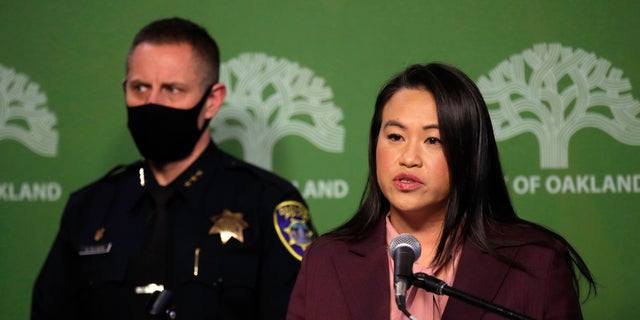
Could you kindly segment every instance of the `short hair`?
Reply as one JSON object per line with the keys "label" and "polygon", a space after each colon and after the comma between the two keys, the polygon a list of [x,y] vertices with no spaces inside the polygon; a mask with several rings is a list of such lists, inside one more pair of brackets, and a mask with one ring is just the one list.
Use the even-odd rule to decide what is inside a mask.
{"label": "short hair", "polygon": [[219,79],[219,66],[220,62],[218,46],[215,41],[210,35],[205,28],[189,20],[177,17],[173,17],[154,21],[145,26],[135,35],[128,54],[126,65],[126,70],[129,71],[129,61],[132,54],[136,47],[142,43],[161,44],[180,44],[184,43],[190,45],[196,54],[201,60],[205,67],[202,81],[207,85],[217,83]]}

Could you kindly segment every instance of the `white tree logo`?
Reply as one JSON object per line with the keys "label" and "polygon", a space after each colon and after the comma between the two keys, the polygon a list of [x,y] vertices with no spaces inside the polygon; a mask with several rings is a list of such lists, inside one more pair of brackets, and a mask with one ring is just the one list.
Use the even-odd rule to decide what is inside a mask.
{"label": "white tree logo", "polygon": [[211,122],[212,134],[216,141],[235,139],[241,144],[245,160],[267,169],[272,169],[272,155],[275,144],[282,138],[289,135],[301,136],[323,151],[339,153],[343,151],[345,130],[339,123],[343,117],[341,109],[335,106],[331,100],[333,96],[331,88],[326,86],[323,79],[314,75],[312,71],[286,59],[277,59],[261,53],[244,53],[221,65],[220,81],[227,86],[227,97],[221,109]]}
{"label": "white tree logo", "polygon": [[563,47],[559,44],[548,44],[542,43],[511,57],[501,63],[486,76],[481,76],[478,81],[478,85],[488,105],[497,140],[506,140],[523,133],[530,132],[534,134],[539,142],[540,160],[541,168],[568,168],[568,148],[571,137],[579,130],[589,127],[600,129],[619,141],[629,145],[640,145],[640,103],[632,97],[630,81],[622,77],[623,71],[612,67],[610,62],[584,50]]}
{"label": "white tree logo", "polygon": [[23,74],[17,73],[12,69],[7,68],[0,64],[0,140],[13,139],[23,144],[36,153],[43,156],[52,157],[57,156],[58,132],[52,128],[58,123],[55,115],[47,109],[47,96],[40,91],[37,83],[29,82],[29,78]]}

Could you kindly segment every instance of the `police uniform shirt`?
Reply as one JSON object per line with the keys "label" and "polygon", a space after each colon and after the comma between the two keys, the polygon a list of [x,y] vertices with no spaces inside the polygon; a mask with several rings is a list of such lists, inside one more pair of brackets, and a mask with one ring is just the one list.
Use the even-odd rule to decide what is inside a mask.
{"label": "police uniform shirt", "polygon": [[291,184],[275,175],[239,160],[219,150],[212,142],[195,163],[170,184],[177,192],[169,207],[169,219],[166,274],[165,283],[142,283],[130,274],[139,251],[146,217],[153,209],[148,190],[157,183],[144,163],[129,166],[125,171],[105,178],[72,194],[64,211],[59,232],[34,287],[31,319],[47,318],[86,319],[139,319],[140,310],[150,297],[149,293],[161,285],[171,295],[166,307],[176,319],[284,319],[290,294],[294,284],[303,252],[315,235],[304,200]]}

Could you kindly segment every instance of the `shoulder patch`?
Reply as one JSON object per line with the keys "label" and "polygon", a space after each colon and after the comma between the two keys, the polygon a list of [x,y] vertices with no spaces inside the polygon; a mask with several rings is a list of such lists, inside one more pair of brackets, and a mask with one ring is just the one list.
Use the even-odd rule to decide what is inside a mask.
{"label": "shoulder patch", "polygon": [[302,260],[302,256],[307,247],[311,244],[311,240],[315,237],[314,232],[308,223],[310,219],[308,210],[305,205],[297,201],[290,200],[282,202],[276,206],[273,215],[274,227],[282,243],[289,252],[298,260]]}

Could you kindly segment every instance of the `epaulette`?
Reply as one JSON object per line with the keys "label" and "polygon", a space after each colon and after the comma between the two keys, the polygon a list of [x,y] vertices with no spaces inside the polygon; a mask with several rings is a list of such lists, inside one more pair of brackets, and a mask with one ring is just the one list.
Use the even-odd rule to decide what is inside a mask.
{"label": "epaulette", "polygon": [[102,181],[109,178],[132,169],[134,169],[142,165],[143,161],[135,161],[135,162],[128,164],[120,164],[115,166],[111,169],[103,176],[97,181]]}
{"label": "epaulette", "polygon": [[243,160],[238,159],[234,157],[229,157],[224,164],[227,169],[248,174],[260,179],[260,180],[271,184],[280,188],[288,188],[289,184],[290,184],[287,180],[273,172],[265,169],[253,164]]}

